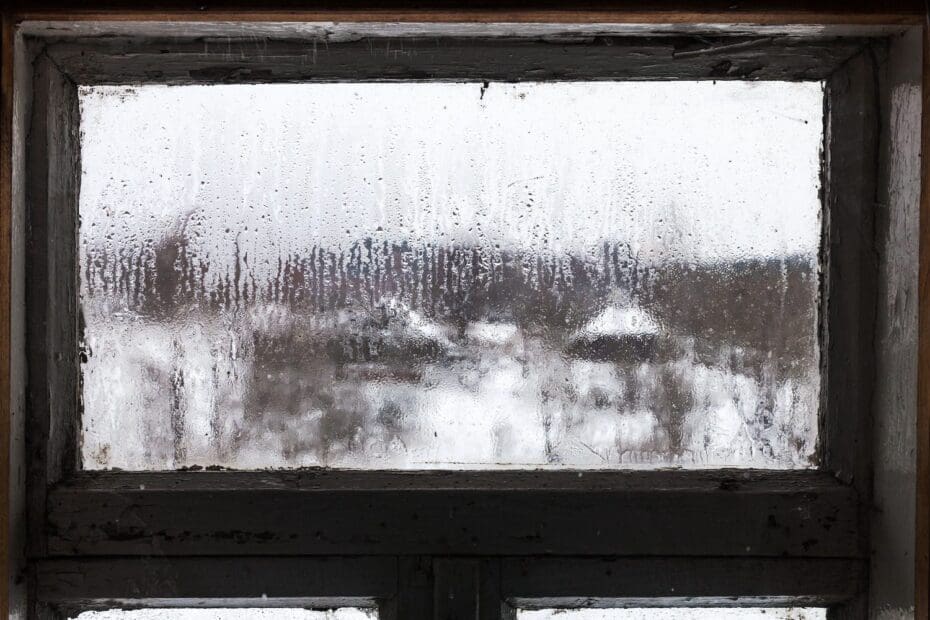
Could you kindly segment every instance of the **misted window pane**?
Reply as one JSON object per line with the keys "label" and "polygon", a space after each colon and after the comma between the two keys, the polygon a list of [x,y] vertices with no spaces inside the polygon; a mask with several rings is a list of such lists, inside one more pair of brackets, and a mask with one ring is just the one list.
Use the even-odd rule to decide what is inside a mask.
{"label": "misted window pane", "polygon": [[199,609],[166,608],[160,609],[89,611],[80,613],[73,620],[376,620],[378,616],[374,610],[351,608],[341,608],[332,610],[320,611],[301,609],[271,608]]}
{"label": "misted window pane", "polygon": [[631,608],[629,609],[554,609],[526,611],[522,610],[517,613],[517,620],[826,620],[826,609],[816,608],[785,609],[781,608]]}
{"label": "misted window pane", "polygon": [[451,83],[100,87],[81,89],[82,155],[80,265],[84,334],[82,455],[84,468],[169,469],[195,465],[243,468],[322,466],[363,468],[626,467],[813,467],[820,385],[818,339],[821,221],[819,186],[823,92],[821,83],[709,82],[455,84]]}

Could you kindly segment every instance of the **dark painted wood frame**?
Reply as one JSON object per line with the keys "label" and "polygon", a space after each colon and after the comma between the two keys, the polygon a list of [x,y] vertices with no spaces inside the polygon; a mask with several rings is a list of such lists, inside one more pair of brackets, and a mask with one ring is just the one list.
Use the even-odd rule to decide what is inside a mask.
{"label": "dark painted wood frame", "polygon": [[[388,37],[323,45],[302,41],[199,40],[127,38],[33,39],[34,95],[28,143],[27,335],[28,353],[29,549],[34,617],[52,617],[76,606],[180,604],[305,604],[376,600],[385,618],[512,618],[515,604],[831,604],[833,617],[864,618],[869,550],[870,429],[876,270],[873,206],[877,174],[878,106],[877,65],[882,38],[784,35],[758,37],[684,34],[664,37],[440,38],[399,40]],[[79,373],[76,246],[79,151],[77,83],[190,83],[363,80],[742,79],[820,79],[826,81],[824,192],[824,377],[821,471],[501,472],[348,472],[317,470],[277,472],[90,473],[78,471]]]}

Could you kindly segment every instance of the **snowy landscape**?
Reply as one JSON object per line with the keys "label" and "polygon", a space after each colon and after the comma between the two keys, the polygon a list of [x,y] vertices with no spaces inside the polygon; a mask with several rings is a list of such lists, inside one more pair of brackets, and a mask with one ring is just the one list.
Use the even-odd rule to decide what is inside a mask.
{"label": "snowy landscape", "polygon": [[820,392],[820,168],[822,85],[814,83],[689,83],[365,84],[82,88],[81,278],[83,411],[82,459],[85,469],[338,467],[390,469],[720,467],[807,468],[815,466]]}
{"label": "snowy landscape", "polygon": [[[373,248],[366,240],[345,256],[321,251],[283,261],[279,276],[261,283],[244,263],[229,282],[181,248],[161,246],[141,257],[88,256],[83,288],[86,329],[84,401],[94,403],[97,426],[85,431],[85,442],[101,437],[91,456],[96,467],[139,467],[120,454],[136,455],[147,466],[219,465],[228,467],[307,466],[410,468],[440,467],[560,467],[713,466],[800,467],[815,449],[816,430],[808,413],[819,397],[816,321],[817,278],[813,266],[799,259],[712,266],[637,265],[611,247],[589,263],[572,257],[555,261],[461,249]],[[119,437],[119,452],[107,446],[104,437]],[[143,422],[123,412],[146,411]]]}

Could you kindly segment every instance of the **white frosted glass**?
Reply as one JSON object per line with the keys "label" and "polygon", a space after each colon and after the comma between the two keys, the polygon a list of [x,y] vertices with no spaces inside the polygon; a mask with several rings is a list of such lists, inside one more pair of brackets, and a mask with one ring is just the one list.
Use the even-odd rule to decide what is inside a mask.
{"label": "white frosted glass", "polygon": [[86,611],[79,614],[72,620],[377,620],[377,611],[357,608],[341,608],[323,611],[287,608],[247,608],[213,609],[159,608],[157,609]]}
{"label": "white frosted glass", "polygon": [[572,609],[520,610],[517,614],[517,620],[826,620],[826,609],[822,608],[630,608],[626,609]]}
{"label": "white frosted glass", "polygon": [[741,82],[595,83],[417,83],[103,87],[81,88],[80,274],[84,331],[82,463],[88,469],[160,470],[186,467],[513,468],[751,467],[804,468],[815,466],[820,384],[818,339],[821,224],[819,189],[823,91],[821,83]]}

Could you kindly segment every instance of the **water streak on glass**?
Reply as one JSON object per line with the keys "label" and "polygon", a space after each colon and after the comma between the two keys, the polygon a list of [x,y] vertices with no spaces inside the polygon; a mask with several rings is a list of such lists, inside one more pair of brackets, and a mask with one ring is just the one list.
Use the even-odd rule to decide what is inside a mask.
{"label": "water streak on glass", "polygon": [[80,267],[83,322],[83,468],[161,470],[193,466],[407,468],[813,467],[815,459],[820,383],[818,335],[821,227],[819,188],[823,92],[821,83],[734,82],[465,84],[461,83],[98,87],[81,88],[82,156]]}
{"label": "water streak on glass", "polygon": [[822,608],[629,608],[625,609],[565,609],[521,610],[517,612],[517,620],[826,620],[826,609]]}

